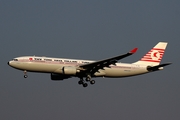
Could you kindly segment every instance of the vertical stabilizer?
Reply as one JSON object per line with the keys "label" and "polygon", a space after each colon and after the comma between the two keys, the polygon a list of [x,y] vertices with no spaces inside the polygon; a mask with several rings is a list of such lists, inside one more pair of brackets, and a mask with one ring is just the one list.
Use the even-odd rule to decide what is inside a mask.
{"label": "vertical stabilizer", "polygon": [[159,65],[161,61],[165,51],[166,47],[168,43],[166,42],[160,42],[146,54],[138,61],[133,64],[137,64],[150,65],[154,66],[155,65]]}

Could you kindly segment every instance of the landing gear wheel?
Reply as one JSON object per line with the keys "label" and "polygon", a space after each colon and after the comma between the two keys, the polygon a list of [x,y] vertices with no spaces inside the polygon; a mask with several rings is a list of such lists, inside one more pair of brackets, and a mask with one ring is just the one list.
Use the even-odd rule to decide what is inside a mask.
{"label": "landing gear wheel", "polygon": [[83,84],[83,81],[81,79],[78,83],[79,85]]}
{"label": "landing gear wheel", "polygon": [[87,77],[86,80],[87,82],[91,80],[91,78]]}
{"label": "landing gear wheel", "polygon": [[88,85],[89,84],[85,83],[84,82],[83,87],[87,87]]}
{"label": "landing gear wheel", "polygon": [[90,82],[92,85],[95,84],[95,80],[91,80]]}
{"label": "landing gear wheel", "polygon": [[91,76],[89,75],[87,75],[86,80],[87,82],[91,81]]}
{"label": "landing gear wheel", "polygon": [[24,78],[27,78],[29,76],[25,75],[24,74]]}

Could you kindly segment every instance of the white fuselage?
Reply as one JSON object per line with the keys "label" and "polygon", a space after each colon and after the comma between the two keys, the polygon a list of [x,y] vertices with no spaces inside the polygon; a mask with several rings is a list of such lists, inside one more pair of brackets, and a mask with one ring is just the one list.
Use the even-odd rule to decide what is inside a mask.
{"label": "white fuselage", "polygon": [[[8,62],[9,65],[17,69],[25,71],[36,72],[49,73],[53,73],[62,74],[62,68],[66,66],[71,66],[78,67],[79,65],[86,64],[93,62],[95,62],[96,61],[86,60],[69,59],[59,58],[42,57],[32,56],[23,56],[25,57],[20,57],[16,58],[11,61]],[[116,65],[110,65],[110,67],[106,67],[103,69],[101,69],[97,72],[91,77],[125,77],[137,75],[146,73],[150,72],[147,69],[147,65],[130,64],[126,63],[116,63]],[[77,75],[73,75],[71,76],[75,76]]]}

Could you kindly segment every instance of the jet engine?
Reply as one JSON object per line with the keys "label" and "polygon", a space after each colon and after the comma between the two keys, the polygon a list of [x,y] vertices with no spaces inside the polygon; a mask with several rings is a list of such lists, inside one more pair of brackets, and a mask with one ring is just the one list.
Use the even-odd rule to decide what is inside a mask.
{"label": "jet engine", "polygon": [[64,66],[62,70],[64,75],[76,75],[77,71],[76,67],[69,66],[65,66],[65,68]]}

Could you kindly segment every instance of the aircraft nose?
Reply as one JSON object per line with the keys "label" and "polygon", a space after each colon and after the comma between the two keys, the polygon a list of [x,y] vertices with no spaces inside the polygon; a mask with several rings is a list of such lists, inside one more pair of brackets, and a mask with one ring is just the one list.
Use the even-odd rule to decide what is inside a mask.
{"label": "aircraft nose", "polygon": [[10,66],[10,60],[7,64]]}

